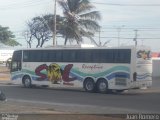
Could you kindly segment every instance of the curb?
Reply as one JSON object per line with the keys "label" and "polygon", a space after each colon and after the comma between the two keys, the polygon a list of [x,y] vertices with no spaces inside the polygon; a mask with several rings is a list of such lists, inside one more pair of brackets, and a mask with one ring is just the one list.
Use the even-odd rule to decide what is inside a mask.
{"label": "curb", "polygon": [[13,83],[9,80],[0,80],[0,84],[11,84]]}

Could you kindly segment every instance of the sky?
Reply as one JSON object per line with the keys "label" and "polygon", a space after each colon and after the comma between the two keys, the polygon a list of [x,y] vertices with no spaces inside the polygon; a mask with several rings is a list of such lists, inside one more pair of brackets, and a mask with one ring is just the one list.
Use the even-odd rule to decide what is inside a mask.
{"label": "sky", "polygon": [[[160,51],[160,0],[89,0],[95,6],[95,10],[98,10],[101,14],[102,18],[99,23],[101,27],[100,32],[96,33],[94,38],[97,43],[101,42],[101,44],[107,43],[106,46],[120,46],[133,45],[136,43],[132,40],[135,38],[137,31],[137,39],[138,45],[146,45],[151,47],[153,51]],[[21,33],[26,29],[26,22],[37,16],[42,15],[49,13],[54,13],[54,0],[0,0],[0,25],[4,27],[9,27],[12,32],[16,35],[16,40],[22,44],[22,47],[28,47]],[[62,14],[62,10],[61,10],[60,6],[57,6],[57,14]],[[63,44],[63,40],[61,38],[57,38],[58,44]],[[50,41],[44,45],[51,44],[53,43]],[[90,43],[90,41],[85,41],[86,43]]]}

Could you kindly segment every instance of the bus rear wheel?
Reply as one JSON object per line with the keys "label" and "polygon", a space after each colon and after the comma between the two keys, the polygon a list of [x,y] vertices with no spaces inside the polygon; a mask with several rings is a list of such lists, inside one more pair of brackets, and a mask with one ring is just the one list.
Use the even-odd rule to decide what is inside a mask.
{"label": "bus rear wheel", "polygon": [[94,92],[95,90],[95,83],[93,79],[91,78],[87,78],[84,83],[84,87],[85,91],[90,92]]}
{"label": "bus rear wheel", "polygon": [[23,79],[23,83],[24,87],[29,88],[31,88],[32,87],[31,80],[29,76],[25,76]]}
{"label": "bus rear wheel", "polygon": [[103,79],[99,79],[97,82],[96,87],[97,87],[97,91],[100,93],[106,93],[108,90],[108,84],[107,80]]}

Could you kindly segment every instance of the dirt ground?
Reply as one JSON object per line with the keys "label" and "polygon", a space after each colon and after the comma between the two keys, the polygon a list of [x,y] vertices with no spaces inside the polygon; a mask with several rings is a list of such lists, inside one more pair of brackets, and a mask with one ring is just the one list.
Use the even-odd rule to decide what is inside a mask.
{"label": "dirt ground", "polygon": [[[10,101],[6,101],[4,102],[0,102],[0,120],[8,120],[15,118],[14,120],[123,120],[127,118],[125,117],[127,116],[118,114],[120,115],[98,114],[91,114],[69,113],[60,111],[56,111],[53,109],[49,109],[42,107],[44,108],[39,107],[35,107],[35,106],[28,103],[26,104]],[[6,116],[6,119],[5,118]]]}
{"label": "dirt ground", "polygon": [[0,65],[0,80],[10,80],[10,71],[7,67],[3,66]]}

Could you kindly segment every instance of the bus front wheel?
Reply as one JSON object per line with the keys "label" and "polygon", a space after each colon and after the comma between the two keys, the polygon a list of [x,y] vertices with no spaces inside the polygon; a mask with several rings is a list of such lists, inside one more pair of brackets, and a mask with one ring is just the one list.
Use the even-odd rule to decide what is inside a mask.
{"label": "bus front wheel", "polygon": [[95,88],[95,83],[93,79],[91,78],[87,78],[84,82],[84,87],[85,91],[90,92],[94,92]]}
{"label": "bus front wheel", "polygon": [[25,76],[23,79],[23,83],[24,87],[29,88],[31,88],[32,84],[31,85],[31,80],[29,76]]}
{"label": "bus front wheel", "polygon": [[99,79],[97,82],[96,87],[97,87],[97,91],[101,93],[106,93],[108,89],[108,84],[107,80],[103,79]]}

